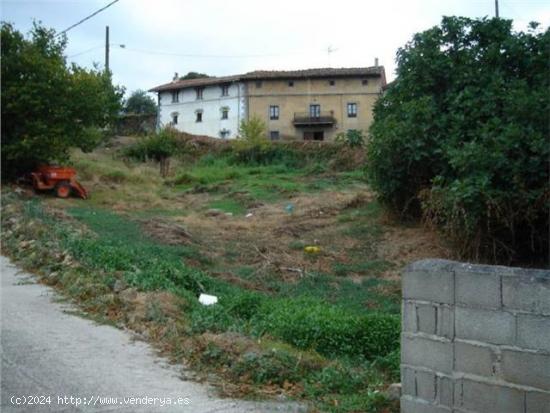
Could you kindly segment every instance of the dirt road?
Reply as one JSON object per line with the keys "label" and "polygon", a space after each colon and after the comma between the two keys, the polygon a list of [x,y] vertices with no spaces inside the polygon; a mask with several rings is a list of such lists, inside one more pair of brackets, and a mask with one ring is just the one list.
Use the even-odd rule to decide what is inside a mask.
{"label": "dirt road", "polygon": [[130,334],[112,327],[103,325],[66,313],[73,307],[54,301],[55,294],[52,289],[36,283],[34,277],[17,269],[7,258],[0,256],[1,284],[1,412],[111,412],[115,411],[140,412],[191,412],[195,413],[232,412],[283,412],[304,411],[294,404],[246,402],[215,397],[211,389],[204,385],[189,381],[182,380],[180,368],[169,364],[155,355],[150,347],[145,343],[133,340]]}

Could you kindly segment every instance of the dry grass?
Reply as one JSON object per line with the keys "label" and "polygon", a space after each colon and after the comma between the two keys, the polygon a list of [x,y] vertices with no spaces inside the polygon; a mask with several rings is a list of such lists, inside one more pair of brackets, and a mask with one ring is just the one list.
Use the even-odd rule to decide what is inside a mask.
{"label": "dry grass", "polygon": [[[301,195],[282,202],[261,205],[248,211],[253,216],[227,216],[223,214],[216,216],[207,216],[200,210],[174,219],[199,239],[202,244],[209,247],[204,251],[213,258],[223,261],[228,249],[232,250],[232,260],[241,265],[254,266],[258,275],[274,272],[287,279],[293,279],[304,275],[311,271],[322,272],[330,272],[334,263],[345,259],[347,250],[357,246],[358,240],[342,237],[339,233],[342,227],[337,218],[339,213],[359,195],[355,192],[332,193],[329,198],[324,194]],[[320,247],[321,252],[313,256],[304,252],[303,248],[290,248],[291,243],[304,246],[315,245]],[[284,209],[290,202],[294,207],[294,212],[290,213]],[[366,190],[361,195],[368,194]],[[195,195],[188,195],[191,199]]]}
{"label": "dry grass", "polygon": [[446,245],[439,234],[433,230],[418,224],[412,227],[394,226],[388,226],[378,247],[378,254],[386,260],[395,264],[394,268],[383,273],[384,278],[391,279],[400,279],[400,270],[408,264],[418,260],[430,258],[455,259],[451,246]]}
{"label": "dry grass", "polygon": [[[212,216],[205,213],[211,203],[219,198],[219,194],[191,191],[183,193],[165,185],[156,164],[127,163],[115,156],[115,149],[131,144],[135,139],[126,137],[115,140],[110,148],[103,148],[87,155],[77,150],[72,156],[81,181],[92,194],[89,204],[132,216],[143,212],[146,216],[138,219],[144,231],[160,242],[172,245],[196,244],[202,253],[218,265],[210,271],[214,275],[253,290],[264,289],[262,278],[268,275],[290,282],[313,273],[333,273],[336,265],[351,265],[362,260],[373,260],[390,263],[390,268],[377,275],[389,279],[397,279],[403,266],[415,260],[429,257],[450,258],[451,254],[436,233],[421,226],[404,227],[383,216],[370,218],[380,231],[380,236],[372,237],[368,240],[345,232],[356,225],[356,218],[346,221],[340,219],[343,214],[359,210],[374,202],[374,195],[365,184],[339,190],[321,191],[314,193],[301,193],[276,202],[240,202],[239,197],[248,198],[248,193],[232,192],[231,197],[247,207],[246,214],[229,216],[223,213]],[[81,199],[61,200],[52,197],[46,202],[53,207],[83,206]],[[244,267],[253,268],[253,276],[246,280],[236,276],[236,271]],[[351,270],[345,276],[359,282],[365,274]],[[304,246],[319,246],[319,254],[304,253]],[[201,150],[209,145],[199,140],[188,142]],[[289,203],[294,206],[290,214],[285,208]],[[172,166],[175,171],[179,165],[174,160]]]}

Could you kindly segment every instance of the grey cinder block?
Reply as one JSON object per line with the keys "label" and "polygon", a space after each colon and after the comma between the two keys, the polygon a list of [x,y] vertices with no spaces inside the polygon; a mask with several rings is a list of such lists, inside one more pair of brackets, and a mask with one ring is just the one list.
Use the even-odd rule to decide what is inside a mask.
{"label": "grey cinder block", "polygon": [[443,337],[450,339],[454,338],[454,307],[447,305],[441,305],[438,307],[437,318],[437,330],[436,334]]}
{"label": "grey cinder block", "polygon": [[518,346],[530,349],[542,350],[550,352],[550,317],[536,316],[535,315],[519,314],[517,317],[518,326],[517,341]]}
{"label": "grey cinder block", "polygon": [[526,397],[526,409],[525,413],[550,413],[550,393],[536,392],[527,392]]}
{"label": "grey cinder block", "polygon": [[436,334],[437,320],[437,306],[429,304],[416,304],[417,331],[429,334]]}
{"label": "grey cinder block", "polygon": [[485,271],[476,272],[472,271],[465,271],[463,267],[458,267],[455,272],[456,304],[468,305],[493,309],[501,308],[500,279],[500,275],[493,273],[489,273]]}
{"label": "grey cinder block", "polygon": [[405,367],[401,367],[401,373],[402,395],[407,395],[411,396],[416,397],[416,373],[414,369],[409,368]]}
{"label": "grey cinder block", "polygon": [[454,384],[453,380],[449,377],[439,376],[437,384],[437,395],[439,404],[451,408],[453,407],[453,390]]}
{"label": "grey cinder block", "polygon": [[403,276],[402,282],[403,290],[403,297],[407,299],[412,299],[429,301],[437,303],[445,303],[450,304],[454,302],[454,273],[447,271],[431,271],[405,270]]}
{"label": "grey cinder block", "polygon": [[541,390],[550,391],[550,355],[544,354],[539,354],[531,352],[510,350],[502,350],[502,359],[501,364],[503,377],[506,381],[517,384],[531,386]]}
{"label": "grey cinder block", "polygon": [[[503,305],[506,308],[540,314],[550,315],[550,272],[537,271],[535,275],[531,276],[513,277],[503,277],[502,283]],[[543,276],[544,272],[549,275]]]}
{"label": "grey cinder block", "polygon": [[487,346],[474,345],[460,341],[455,341],[455,362],[454,371],[488,377],[493,376],[495,372],[493,368],[494,358],[493,353],[491,348]]}
{"label": "grey cinder block", "polygon": [[413,337],[407,334],[402,334],[401,359],[402,363],[414,366],[420,366],[444,373],[452,373],[453,355],[452,343],[448,341],[439,341],[417,336]]}
{"label": "grey cinder block", "polygon": [[459,402],[459,406],[471,411],[483,413],[514,413],[523,412],[524,404],[524,395],[523,391],[511,387],[492,385],[481,382],[466,379],[462,379],[462,383],[461,400],[457,401],[455,398],[455,405]]}
{"label": "grey cinder block", "polygon": [[457,338],[459,338],[482,341],[493,344],[507,344],[511,345],[515,344],[515,316],[509,313],[496,311],[456,307],[455,312],[455,333]]}
{"label": "grey cinder block", "polygon": [[436,389],[437,383],[435,374],[431,372],[421,371],[416,371],[416,380],[417,398],[419,398],[431,402],[435,401],[436,393]]}
{"label": "grey cinder block", "polygon": [[446,407],[428,403],[420,399],[415,399],[407,397],[401,397],[401,412],[406,413],[450,413],[452,410]]}
{"label": "grey cinder block", "polygon": [[402,304],[402,331],[406,332],[410,332],[412,333],[417,332],[416,319],[416,307],[414,302],[406,301],[404,300]]}

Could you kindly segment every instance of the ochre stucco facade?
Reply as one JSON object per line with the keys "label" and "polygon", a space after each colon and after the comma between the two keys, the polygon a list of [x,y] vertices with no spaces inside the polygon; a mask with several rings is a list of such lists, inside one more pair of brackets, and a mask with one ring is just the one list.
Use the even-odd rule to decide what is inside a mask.
{"label": "ochre stucco facade", "polygon": [[[279,80],[261,80],[261,87],[257,86],[257,81],[250,81],[246,82],[248,117],[257,116],[267,124],[268,136],[271,131],[278,131],[282,139],[304,139],[304,132],[323,132],[323,140],[332,140],[339,132],[345,132],[350,129],[368,130],[372,120],[372,111],[374,104],[381,93],[382,83],[380,78],[358,78]],[[294,125],[294,117],[302,115],[308,116],[310,112],[310,105],[320,105],[320,111],[322,115],[332,116],[335,122],[331,125],[315,125],[314,121],[309,125]],[[274,120],[270,119],[270,106],[279,106],[279,119]],[[348,103],[355,103],[357,109],[355,118],[348,116]],[[289,86],[289,82],[293,82],[293,86]]]}

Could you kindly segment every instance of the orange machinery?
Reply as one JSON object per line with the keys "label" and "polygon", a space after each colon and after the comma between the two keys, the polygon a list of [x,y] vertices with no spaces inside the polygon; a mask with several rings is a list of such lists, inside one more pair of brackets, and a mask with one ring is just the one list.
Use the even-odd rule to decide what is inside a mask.
{"label": "orange machinery", "polygon": [[54,190],[56,195],[61,198],[67,198],[73,193],[84,199],[88,199],[88,193],[84,187],[76,180],[76,172],[74,168],[64,167],[44,165],[38,167],[36,171],[31,173],[34,190]]}

